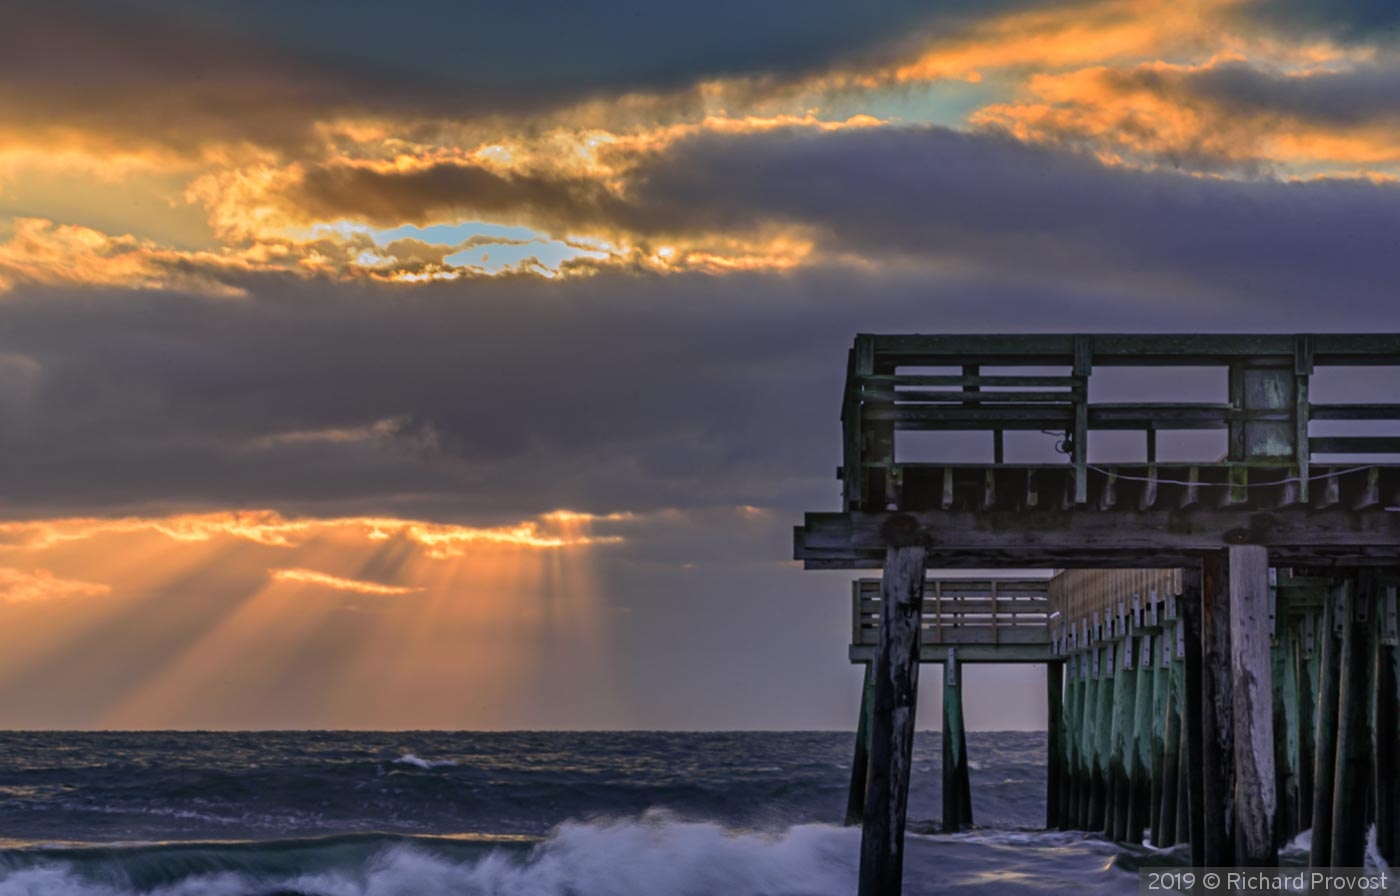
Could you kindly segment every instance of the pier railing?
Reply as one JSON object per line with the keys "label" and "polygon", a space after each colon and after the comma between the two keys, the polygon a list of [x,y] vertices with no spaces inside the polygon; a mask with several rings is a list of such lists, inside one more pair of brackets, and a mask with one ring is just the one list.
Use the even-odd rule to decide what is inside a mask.
{"label": "pier railing", "polygon": [[[1050,656],[1050,603],[1048,595],[1049,579],[932,579],[926,580],[921,621],[921,661],[940,661],[949,647],[959,648],[964,661],[1046,661]],[[877,647],[880,621],[881,580],[866,578],[853,582],[851,660],[867,662]]]}
{"label": "pier railing", "polygon": [[[1400,381],[1400,339],[1393,335],[1227,336],[1117,335],[934,336],[862,334],[850,352],[842,411],[844,496],[846,510],[915,510],[957,502],[952,492],[965,488],[966,467],[987,466],[987,494],[1009,490],[990,473],[997,468],[1042,469],[1071,506],[1090,502],[1090,471],[1121,462],[1147,468],[1134,475],[1245,489],[1256,470],[1256,481],[1295,485],[1292,498],[1306,503],[1316,454],[1336,460],[1384,454],[1390,463],[1400,462],[1400,424],[1376,435],[1376,421],[1400,422],[1400,404],[1314,404],[1310,399],[1310,378],[1319,366],[1391,366]],[[1090,380],[1097,368],[1163,366],[1221,368],[1228,374],[1228,399],[1222,402],[1090,402]],[[991,436],[990,452],[955,466],[905,461],[896,436],[897,431],[984,431]],[[1173,461],[1170,476],[1158,474],[1158,433],[1188,430],[1224,430],[1228,446],[1223,455]],[[1005,433],[1040,430],[1052,435],[1063,462],[1007,464]],[[1089,432],[1101,430],[1141,431],[1143,448],[1141,456],[1090,464]],[[1326,434],[1311,435],[1312,421],[1327,421]],[[1038,490],[1030,481],[1024,487],[1030,495]]]}

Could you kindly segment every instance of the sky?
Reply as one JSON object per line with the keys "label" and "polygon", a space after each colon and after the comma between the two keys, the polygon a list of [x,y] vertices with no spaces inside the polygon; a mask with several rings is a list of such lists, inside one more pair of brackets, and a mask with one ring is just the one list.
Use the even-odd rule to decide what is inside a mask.
{"label": "sky", "polygon": [[[839,402],[846,350],[856,332],[1400,331],[1400,7],[1388,0],[981,0],[706,4],[313,0],[10,0],[0,17],[0,728],[854,728],[860,676],[848,663],[850,573],[802,571],[791,559],[791,530],[805,511],[839,510]],[[970,668],[966,674],[970,728],[1043,725],[1041,671]],[[936,687],[925,687],[920,727],[938,727]]]}

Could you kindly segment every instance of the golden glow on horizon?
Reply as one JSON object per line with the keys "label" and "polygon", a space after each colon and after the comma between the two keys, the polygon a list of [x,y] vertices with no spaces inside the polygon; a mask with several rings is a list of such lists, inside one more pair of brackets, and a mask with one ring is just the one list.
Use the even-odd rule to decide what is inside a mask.
{"label": "golden glow on horizon", "polygon": [[[556,662],[579,663],[604,683],[612,672],[593,552],[624,539],[617,531],[642,521],[633,512],[590,513],[560,509],[512,525],[466,526],[392,517],[290,517],[271,511],[227,511],[167,516],[10,521],[0,526],[0,610],[11,614],[0,627],[0,690],[54,688],[79,697],[62,705],[88,707],[64,723],[91,727],[320,726],[460,727],[510,725],[513,696],[532,689],[548,694]],[[605,705],[612,699],[606,689],[590,699]]]}

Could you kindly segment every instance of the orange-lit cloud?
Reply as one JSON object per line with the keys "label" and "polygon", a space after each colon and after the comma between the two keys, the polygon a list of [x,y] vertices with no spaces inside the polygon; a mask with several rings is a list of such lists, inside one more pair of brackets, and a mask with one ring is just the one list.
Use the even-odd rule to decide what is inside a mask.
{"label": "orange-lit cloud", "polygon": [[336,576],[312,570],[297,568],[280,568],[269,571],[270,578],[278,582],[309,585],[328,588],[333,590],[372,595],[405,595],[424,591],[422,587],[397,586]]}
{"label": "orange-lit cloud", "polygon": [[[1023,140],[1071,146],[1091,151],[1108,163],[1160,164],[1204,172],[1278,170],[1282,172],[1393,175],[1400,156],[1400,114],[1355,95],[1349,110],[1345,85],[1381,80],[1374,75],[1326,70],[1280,73],[1257,71],[1237,60],[1219,60],[1197,66],[1148,63],[1124,71],[1102,66],[1065,73],[1036,75],[1029,81],[1025,100],[986,107],[971,117],[975,126],[1004,130]],[[1394,84],[1400,76],[1389,72],[1382,77]]]}
{"label": "orange-lit cloud", "polygon": [[[1291,78],[1345,70],[1376,60],[1377,45],[1266,27],[1250,17],[1250,0],[1082,0],[950,17],[941,27],[917,27],[821,63],[706,74],[693,80],[647,86],[646,79],[602,93],[559,89],[537,103],[476,105],[432,83],[380,84],[349,68],[311,62],[250,38],[175,18],[100,11],[74,24],[34,3],[8,35],[0,70],[13,76],[0,97],[0,206],[24,211],[0,238],[0,293],[24,285],[165,289],[219,296],[246,295],[251,277],[267,276],[412,286],[498,275],[560,279],[611,270],[644,273],[789,271],[816,263],[871,269],[872,258],[824,246],[820,234],[753,209],[705,220],[703,204],[646,195],[647,186],[681,164],[686,144],[786,130],[820,136],[893,124],[879,110],[928,84],[977,84],[978,105],[952,113],[905,102],[915,121],[1003,130],[1023,140],[1073,146],[1114,164],[1167,164],[1229,176],[1279,170],[1286,174],[1389,176],[1396,163],[1396,123],[1374,118],[1347,122],[1244,107],[1193,90],[1199,74],[1231,59]],[[457,223],[470,220],[533,228],[538,248],[504,238],[444,246],[408,239],[381,246],[363,228]],[[38,77],[33,48],[61,39],[82,48],[83,65],[58,76]],[[465,260],[464,250],[486,246],[512,262]],[[193,83],[181,75],[195,63],[206,75]]]}
{"label": "orange-lit cloud", "polygon": [[438,559],[459,556],[472,545],[491,545],[533,549],[550,549],[623,542],[621,534],[594,534],[584,530],[593,523],[629,521],[634,518],[629,514],[598,515],[560,511],[506,526],[475,527],[386,517],[287,518],[272,510],[257,510],[189,514],[160,517],[128,517],[109,519],[88,517],[6,522],[0,524],[0,550],[35,550],[112,535],[155,533],[177,542],[206,542],[216,538],[229,538],[271,547],[295,547],[339,532],[363,542],[380,542],[399,536],[427,549],[427,554]]}
{"label": "orange-lit cloud", "polygon": [[61,598],[102,596],[110,593],[111,589],[108,585],[59,577],[45,569],[37,569],[29,572],[8,568],[0,568],[0,603],[12,604]]}

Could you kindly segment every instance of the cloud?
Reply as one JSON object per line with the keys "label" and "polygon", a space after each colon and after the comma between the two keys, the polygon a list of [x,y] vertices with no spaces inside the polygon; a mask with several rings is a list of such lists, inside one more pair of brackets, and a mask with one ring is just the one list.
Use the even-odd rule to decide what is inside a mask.
{"label": "cloud", "polygon": [[27,572],[10,568],[0,568],[0,603],[13,604],[77,597],[97,597],[109,594],[111,590],[107,585],[59,577],[44,568]]}
{"label": "cloud", "polygon": [[1239,6],[1236,14],[1246,25],[1263,26],[1294,34],[1309,35],[1321,34],[1356,41],[1393,40],[1400,32],[1400,8],[1388,0],[1329,0],[1323,4],[1312,0],[1249,0]]}
{"label": "cloud", "polygon": [[316,538],[340,536],[366,543],[401,538],[426,549],[427,555],[438,559],[459,556],[473,545],[481,544],[534,549],[549,549],[622,542],[622,537],[614,534],[595,535],[587,531],[594,522],[616,522],[632,519],[628,514],[596,515],[581,512],[555,511],[536,519],[503,526],[477,527],[384,517],[288,518],[273,510],[223,511],[155,517],[89,518],[64,518],[0,522],[0,550],[28,552],[115,535],[158,534],[178,543],[206,542],[219,538],[247,541],[267,547],[287,548],[300,546]]}
{"label": "cloud", "polygon": [[0,113],[0,140],[22,137],[101,150],[141,148],[183,160],[250,144],[279,152],[310,152],[333,136],[384,130],[409,141],[455,122],[541,116],[569,107],[624,110],[633,96],[668,96],[663,105],[704,111],[704,83],[726,80],[786,83],[842,65],[901,53],[913,35],[929,35],[1038,2],[924,4],[901,0],[868,11],[834,0],[806,4],[799,16],[785,2],[719,2],[698,16],[690,9],[628,1],[595,7],[524,3],[466,8],[440,0],[401,4],[388,16],[378,3],[340,3],[330,18],[320,8],[219,0],[189,3],[16,0],[0,11]]}
{"label": "cloud", "polygon": [[[175,292],[19,286],[0,302],[0,355],[25,358],[15,392],[23,423],[0,429],[0,494],[12,516],[149,513],[193,507],[270,507],[294,515],[449,520],[475,526],[511,525],[561,506],[595,512],[751,504],[788,508],[819,505],[834,494],[839,448],[833,415],[850,336],[859,331],[1018,329],[1384,329],[1395,324],[1392,287],[1400,276],[1398,187],[1364,181],[1242,182],[1109,167],[1077,153],[938,128],[884,128],[814,133],[802,128],[688,139],[649,160],[603,224],[642,233],[742,233],[758,227],[802,233],[812,246],[803,263],[791,269],[662,275],[652,268],[615,268],[554,282],[518,275],[409,287],[263,273],[242,274],[238,301],[199,301]],[[377,438],[330,438],[403,418],[413,423]]]}
{"label": "cloud", "polygon": [[422,592],[422,587],[395,586],[349,578],[340,577],[312,570],[297,568],[280,568],[269,571],[269,577],[278,582],[307,585],[360,594],[396,596]]}
{"label": "cloud", "polygon": [[1021,139],[1088,150],[1109,161],[1164,165],[1205,173],[1358,174],[1393,178],[1400,170],[1400,111],[1393,99],[1400,87],[1400,65],[1390,56],[1354,67],[1286,72],[1262,69],[1238,60],[1222,60],[1198,66],[1149,63],[1127,70],[1099,67],[1031,78],[1025,100],[983,107],[971,118],[974,125],[1005,130]]}

